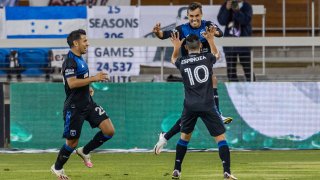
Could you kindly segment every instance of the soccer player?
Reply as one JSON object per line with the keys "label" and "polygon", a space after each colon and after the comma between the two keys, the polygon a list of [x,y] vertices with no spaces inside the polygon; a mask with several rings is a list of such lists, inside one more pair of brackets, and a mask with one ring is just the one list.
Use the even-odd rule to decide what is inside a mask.
{"label": "soccer player", "polygon": [[[189,22],[176,27],[173,31],[162,31],[161,28],[160,23],[157,23],[153,29],[153,31],[157,37],[161,39],[165,39],[170,38],[172,32],[179,32],[180,36],[180,39],[186,38],[189,34],[195,34],[199,37],[202,44],[201,52],[205,52],[210,53],[211,51],[209,44],[206,39],[201,34],[206,31],[206,27],[211,27],[216,29],[215,34],[216,37],[222,37],[223,33],[218,27],[218,26],[210,21],[202,20],[202,5],[196,2],[192,2],[188,7],[187,14]],[[154,148],[155,154],[160,154],[163,148],[166,144],[169,139],[171,139],[175,134],[180,133],[181,117],[168,132],[164,133],[160,133],[158,141]],[[213,97],[215,102],[215,106],[216,106],[225,124],[228,124],[232,122],[232,117],[223,117],[220,110],[219,105],[219,98],[217,88],[217,84],[218,82],[216,76],[212,75],[213,93]],[[188,51],[183,45],[181,48],[181,55],[184,56],[188,55]],[[214,53],[218,60],[220,55],[218,49]]]}
{"label": "soccer player", "polygon": [[86,54],[89,45],[85,30],[80,29],[71,32],[67,38],[67,42],[71,49],[68,53],[66,60],[64,60],[62,67],[62,71],[66,96],[63,113],[64,117],[64,128],[63,137],[66,138],[66,142],[61,148],[55,163],[51,167],[51,171],[60,179],[69,179],[65,173],[63,167],[76,147],[78,143],[84,121],[87,120],[92,128],[98,128],[102,129],[93,137],[94,138],[83,147],[79,147],[76,152],[82,159],[85,165],[90,169],[93,165],[90,159],[90,152],[99,147],[105,142],[109,140],[113,137],[115,131],[112,123],[110,119],[103,108],[95,103],[92,98],[93,93],[93,89],[88,87],[91,82],[105,81],[109,79],[106,73],[102,72],[90,77],[87,62],[82,58],[82,54]]}
{"label": "soccer player", "polygon": [[[179,50],[184,40],[184,39],[180,40],[179,36],[179,32],[171,34],[171,40],[173,44],[174,48],[172,55],[171,61],[179,70],[183,80],[185,95],[184,102],[184,106],[181,118],[181,135],[176,147],[176,155],[174,169],[172,175],[172,179],[180,179],[182,163],[187,150],[188,145],[198,117],[200,117],[206,126],[211,136],[213,136],[218,145],[219,151],[219,155],[223,165],[223,175],[225,179],[238,179],[231,174],[230,165],[230,153],[228,145],[224,135],[225,129],[222,119],[217,109],[214,105],[212,83],[211,77],[213,73],[212,66],[216,62],[216,58],[213,54],[200,52],[201,45],[199,37],[194,34],[190,34],[185,40],[186,41],[185,46],[188,51],[188,56],[183,56],[178,58]],[[211,49],[213,51],[215,47],[214,40],[214,34],[215,30],[213,29],[206,28],[206,30],[202,35],[207,41]]]}

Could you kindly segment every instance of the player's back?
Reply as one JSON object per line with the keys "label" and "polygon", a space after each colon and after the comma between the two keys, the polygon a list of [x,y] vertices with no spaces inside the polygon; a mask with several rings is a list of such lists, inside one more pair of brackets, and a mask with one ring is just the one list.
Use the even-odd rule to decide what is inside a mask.
{"label": "player's back", "polygon": [[184,103],[185,107],[191,110],[196,111],[206,111],[211,110],[214,104],[213,97],[212,78],[211,80],[212,74],[212,67],[216,60],[216,58],[210,53],[193,53],[186,56],[181,57],[175,62],[180,71],[182,76],[185,90],[185,98]]}

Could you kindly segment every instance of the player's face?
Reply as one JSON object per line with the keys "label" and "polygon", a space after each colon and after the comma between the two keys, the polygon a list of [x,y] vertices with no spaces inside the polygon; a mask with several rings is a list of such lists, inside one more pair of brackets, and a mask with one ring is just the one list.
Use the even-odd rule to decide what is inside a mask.
{"label": "player's face", "polygon": [[80,39],[77,41],[78,47],[77,47],[79,52],[82,54],[86,54],[87,50],[89,45],[88,40],[86,35],[81,35]]}
{"label": "player's face", "polygon": [[200,9],[198,8],[192,11],[190,9],[188,12],[188,19],[191,26],[191,27],[196,28],[200,27],[201,26],[202,14]]}

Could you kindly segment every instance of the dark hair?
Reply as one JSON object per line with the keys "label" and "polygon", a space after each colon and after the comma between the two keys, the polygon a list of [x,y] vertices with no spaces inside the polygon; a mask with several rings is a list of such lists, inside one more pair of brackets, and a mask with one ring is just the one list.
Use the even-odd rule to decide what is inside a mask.
{"label": "dark hair", "polygon": [[192,50],[196,50],[200,48],[200,41],[198,36],[194,34],[192,34],[187,37],[186,38],[186,45],[188,48],[188,49]]}
{"label": "dark hair", "polygon": [[82,29],[77,29],[79,30],[75,30],[70,33],[67,38],[67,42],[70,48],[74,46],[73,41],[78,40],[81,38],[81,35],[86,35],[86,31]]}
{"label": "dark hair", "polygon": [[193,11],[198,8],[199,8],[201,13],[202,13],[202,4],[198,2],[191,2],[193,3],[189,4],[188,9],[188,13],[189,11]]}

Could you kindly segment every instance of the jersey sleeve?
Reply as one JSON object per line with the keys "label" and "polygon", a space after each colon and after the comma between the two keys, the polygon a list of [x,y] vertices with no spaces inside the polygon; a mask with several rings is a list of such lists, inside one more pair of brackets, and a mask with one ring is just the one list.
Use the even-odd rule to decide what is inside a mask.
{"label": "jersey sleeve", "polygon": [[175,65],[177,68],[178,69],[180,69],[181,61],[181,57],[180,57],[176,60]]}
{"label": "jersey sleeve", "polygon": [[206,26],[208,27],[212,26],[216,28],[217,30],[218,32],[219,30],[219,35],[215,35],[215,37],[222,37],[223,36],[223,32],[219,27],[218,25],[210,21],[206,21]]}
{"label": "jersey sleeve", "polygon": [[179,27],[178,25],[175,29],[171,30],[163,31],[163,37],[160,39],[167,39],[171,37],[171,33],[176,32],[174,33],[179,32],[180,36],[180,39],[183,39],[181,38],[182,36],[182,31],[181,24]]}
{"label": "jersey sleeve", "polygon": [[216,63],[216,58],[212,53],[208,53],[206,54],[207,58],[211,61],[209,62],[213,62],[211,63],[214,64]]}
{"label": "jersey sleeve", "polygon": [[63,74],[66,77],[64,78],[68,78],[71,77],[76,76],[77,65],[75,61],[72,59],[68,58],[67,60],[66,58],[65,66]]}

